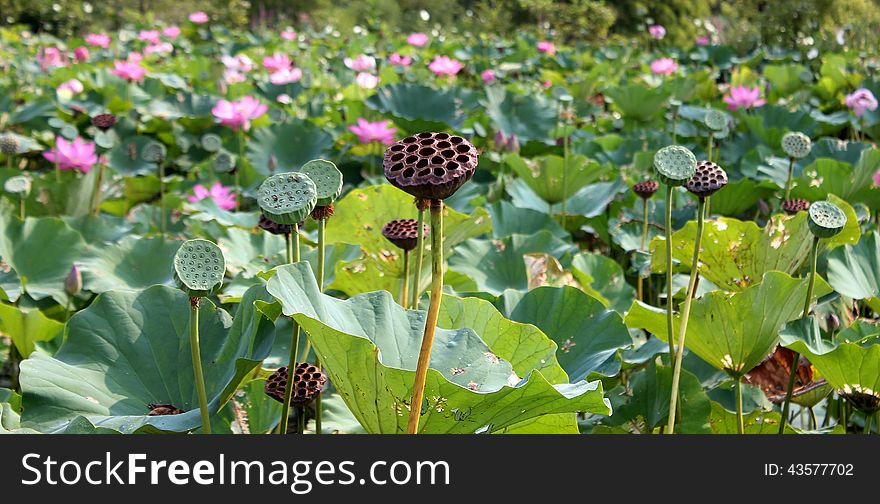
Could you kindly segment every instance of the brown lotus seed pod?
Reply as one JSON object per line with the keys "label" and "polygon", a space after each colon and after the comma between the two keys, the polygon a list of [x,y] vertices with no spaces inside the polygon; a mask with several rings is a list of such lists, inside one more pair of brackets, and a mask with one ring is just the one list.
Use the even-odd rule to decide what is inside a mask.
{"label": "brown lotus seed pod", "polygon": [[657,191],[659,187],[659,182],[652,180],[644,181],[634,184],[632,187],[633,192],[637,194],[640,198],[645,199],[649,199]]}
{"label": "brown lotus seed pod", "polygon": [[[292,225],[284,224],[278,224],[261,214],[259,218],[258,226],[262,229],[276,235],[284,235],[292,233]],[[305,222],[300,222],[299,227],[303,226]]]}
{"label": "brown lotus seed pod", "polygon": [[17,138],[9,134],[0,135],[0,151],[4,154],[16,154],[19,148],[19,142]]}
{"label": "brown lotus seed pod", "polygon": [[324,206],[317,206],[312,210],[311,217],[315,220],[326,220],[333,216],[334,212],[334,206],[331,202],[331,204]]}
{"label": "brown lotus seed pod", "polygon": [[172,415],[176,415],[184,413],[182,410],[176,407],[171,404],[157,404],[151,403],[147,405],[150,410],[147,416],[157,416]]}
{"label": "brown lotus seed pod", "polygon": [[[291,406],[304,406],[312,402],[325,387],[327,379],[325,374],[314,365],[307,363],[300,363],[295,365],[293,377],[293,383],[290,402]],[[279,402],[283,402],[288,375],[288,367],[284,366],[278,369],[267,378],[264,390],[267,395]]]}
{"label": "brown lotus seed pod", "polygon": [[451,196],[467,181],[473,176],[478,163],[478,152],[470,142],[462,137],[443,133],[424,132],[403,139],[390,146],[385,153],[383,163],[385,176],[391,184],[418,198],[442,200]]}
{"label": "brown lotus seed pod", "polygon": [[[407,251],[412,250],[417,246],[418,232],[417,233],[418,223],[416,219],[398,219],[387,222],[383,227],[381,231],[384,237],[403,250]],[[423,223],[423,238],[429,234],[429,226]]]}
{"label": "brown lotus seed pod", "polygon": [[794,199],[789,199],[782,202],[781,207],[784,212],[789,215],[794,215],[801,211],[808,211],[810,204],[806,199],[796,198]]}
{"label": "brown lotus seed pod", "polygon": [[103,131],[107,131],[115,125],[117,121],[117,117],[113,114],[106,113],[104,114],[99,114],[95,116],[91,120],[92,124],[99,129]]}
{"label": "brown lotus seed pod", "polygon": [[705,198],[710,196],[725,186],[728,182],[728,178],[726,172],[715,163],[707,161],[700,161],[697,165],[696,171],[692,178],[686,182],[685,186],[688,191],[701,198]]}

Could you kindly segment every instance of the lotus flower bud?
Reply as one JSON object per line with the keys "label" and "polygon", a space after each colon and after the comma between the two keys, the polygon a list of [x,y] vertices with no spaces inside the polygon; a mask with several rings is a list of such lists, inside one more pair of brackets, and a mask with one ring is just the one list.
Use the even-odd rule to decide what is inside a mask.
{"label": "lotus flower bud", "polygon": [[495,133],[494,138],[494,143],[496,151],[500,152],[504,152],[507,148],[507,139],[503,131],[500,130]]}
{"label": "lotus flower bud", "polygon": [[74,263],[64,283],[65,292],[72,297],[80,293],[82,289],[82,275]]}
{"label": "lotus flower bud", "polygon": [[826,318],[825,323],[826,321],[827,332],[835,332],[839,329],[841,324],[838,316],[834,313],[829,313]]}

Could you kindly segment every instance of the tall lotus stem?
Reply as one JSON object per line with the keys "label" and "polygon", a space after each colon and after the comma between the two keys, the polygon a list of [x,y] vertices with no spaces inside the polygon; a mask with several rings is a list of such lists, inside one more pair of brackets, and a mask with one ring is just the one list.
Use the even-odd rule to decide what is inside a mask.
{"label": "tall lotus stem", "polygon": [[785,196],[783,201],[789,200],[792,184],[794,165],[796,159],[802,159],[810,154],[812,146],[812,142],[809,136],[800,132],[788,132],[781,138],[781,147],[790,159],[785,189]]}
{"label": "tall lotus stem", "polygon": [[[648,199],[643,199],[643,219],[642,234],[640,250],[644,251],[646,250],[649,225],[648,218],[649,220],[649,204]],[[638,290],[638,297],[639,301],[644,301],[643,286],[644,281],[640,273],[638,274],[637,284]]]}
{"label": "tall lotus stem", "polygon": [[418,358],[408,421],[408,434],[416,434],[418,430],[427,372],[440,308],[443,283],[443,201],[438,199],[432,199],[430,203],[431,223],[432,267],[432,287],[424,334]]}
{"label": "tall lotus stem", "polygon": [[736,377],[735,382],[736,409],[737,417],[737,424],[738,434],[744,434],[743,400],[742,393],[742,382],[741,377]]}
{"label": "tall lotus stem", "polygon": [[[419,231],[417,239],[415,263],[415,267],[413,273],[411,293],[410,309],[418,309],[418,303],[420,295],[420,290],[421,274],[423,266],[424,246],[424,239],[423,234]],[[418,207],[417,230],[423,229],[424,223],[425,205],[421,199],[417,199],[416,203]]]}
{"label": "tall lotus stem", "polygon": [[[96,176],[94,186],[93,188],[92,211],[94,215],[98,215],[100,211],[101,195],[101,186],[103,177],[104,169],[103,163],[98,163],[98,172]],[[160,195],[161,193],[161,177],[160,179]]]}
{"label": "tall lotus stem", "polygon": [[234,173],[234,182],[235,190],[238,193],[235,199],[235,206],[234,208],[236,212],[239,210],[242,193],[240,185],[240,172],[242,171],[244,162],[245,142],[245,138],[244,129],[239,129],[239,154],[237,166],[235,166]]}
{"label": "tall lotus stem", "polygon": [[[300,335],[300,328],[298,323],[295,319],[291,318],[292,326],[291,338],[289,352],[288,375],[284,395],[284,399],[282,402],[281,419],[279,425],[278,434],[287,434],[287,425],[289,420],[290,406],[296,361],[296,356],[299,345]],[[293,245],[288,248],[289,262],[292,264],[300,261],[300,245],[298,224],[292,224],[291,239],[287,241]]]}
{"label": "tall lotus stem", "polygon": [[567,216],[567,172],[569,168],[569,145],[568,122],[569,111],[566,105],[574,100],[570,95],[563,95],[560,99],[559,110],[558,114],[562,129],[563,151],[562,189],[562,198],[561,207],[562,219],[561,223],[564,230],[566,228]]}
{"label": "tall lotus stem", "polygon": [[400,304],[405,307],[408,299],[408,285],[410,278],[410,259],[409,261],[410,254],[410,250],[403,250],[403,272],[401,285]]}
{"label": "tall lotus stem", "polygon": [[667,333],[668,339],[670,364],[674,363],[675,357],[674,340],[673,336],[674,330],[673,316],[674,318],[673,299],[674,296],[672,278],[673,274],[672,269],[672,216],[673,194],[673,186],[668,184],[666,188],[665,211],[665,240],[666,262],[666,285],[667,301],[666,305],[667,311]]}
{"label": "tall lotus stem", "polygon": [[793,171],[795,159],[793,156],[788,159],[790,160],[785,188],[785,194],[784,201],[790,199],[790,195],[793,176]]}
{"label": "tall lotus stem", "polygon": [[189,333],[195,382],[197,389],[203,434],[211,434],[211,429],[207,398],[200,354],[199,335],[199,315],[200,297],[190,297]]}
{"label": "tall lotus stem", "polygon": [[[632,188],[633,192],[643,200],[643,208],[642,231],[640,250],[646,251],[647,245],[649,226],[649,200],[659,187],[658,181],[650,180],[635,183]],[[638,296],[640,301],[644,301],[643,290],[643,277],[639,274],[637,279],[638,283]]]}

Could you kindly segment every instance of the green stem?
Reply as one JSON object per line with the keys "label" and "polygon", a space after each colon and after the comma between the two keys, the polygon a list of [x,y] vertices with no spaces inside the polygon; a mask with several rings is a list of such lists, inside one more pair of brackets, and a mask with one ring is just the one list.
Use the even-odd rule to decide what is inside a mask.
{"label": "green stem", "polygon": [[240,201],[242,196],[240,188],[240,172],[242,171],[244,162],[245,140],[244,130],[242,128],[239,132],[239,155],[237,165],[234,171],[234,189],[237,193],[235,200],[235,211],[237,212],[240,207]]}
{"label": "green stem", "polygon": [[424,334],[418,358],[414,383],[407,430],[409,434],[416,434],[418,430],[427,373],[431,352],[441,301],[443,282],[442,270],[443,262],[443,201],[431,199],[431,231],[432,253],[432,284],[429,307],[427,314]]}
{"label": "green stem", "polygon": [[100,211],[101,195],[101,186],[103,177],[104,169],[103,164],[99,164],[98,168],[98,172],[96,177],[94,186],[93,191],[92,210],[94,215],[98,215]]}
{"label": "green stem", "polygon": [[164,183],[165,173],[164,160],[160,160],[158,164],[159,174],[160,202],[159,200],[160,208],[160,233],[164,236],[166,230],[165,207],[164,197],[165,189]]}
{"label": "green stem", "polygon": [[[317,220],[318,232],[318,237],[317,280],[320,292],[323,293],[324,289],[325,253],[325,237],[326,219],[321,218]],[[315,400],[315,430],[318,435],[322,434],[322,396],[319,392]],[[320,370],[321,366],[320,359],[316,353],[315,364]]]}
{"label": "green stem", "polygon": [[423,266],[424,246],[424,238],[423,234],[424,220],[424,210],[420,208],[418,211],[417,228],[417,241],[415,267],[413,274],[412,285],[410,294],[411,296],[410,308],[416,310],[418,309],[421,274]]}
{"label": "green stem", "polygon": [[200,298],[196,297],[190,297],[190,309],[189,332],[193,365],[194,377],[198,395],[200,412],[202,423],[202,429],[204,434],[211,434],[211,429],[205,385],[200,354],[199,335],[199,312]]}
{"label": "green stem", "polygon": [[866,412],[865,416],[863,433],[866,434],[870,434],[872,429],[871,428],[872,420],[874,415],[872,414],[867,414]]}
{"label": "green stem", "polygon": [[567,189],[567,172],[569,168],[569,150],[567,128],[567,124],[563,121],[563,137],[564,159],[562,175],[562,195],[563,199],[561,203],[562,205],[562,225],[563,229],[566,229],[567,215],[567,200],[568,196]]}
{"label": "green stem", "polygon": [[63,329],[62,342],[66,341],[68,332],[68,324],[70,317],[70,313],[72,301],[72,296],[68,296],[65,308],[64,327]]}
{"label": "green stem", "polygon": [[793,176],[793,167],[795,159],[792,157],[790,157],[790,161],[785,188],[785,195],[784,200],[788,200],[790,197],[791,188]]}
{"label": "green stem", "polygon": [[410,250],[403,250],[403,272],[400,299],[400,304],[405,307],[408,299],[408,284],[410,279],[409,274],[410,267],[409,266],[409,260]]}
{"label": "green stem", "polygon": [[[683,352],[685,345],[686,334],[692,300],[695,296],[696,280],[698,276],[700,250],[704,224],[704,212],[705,198],[699,198],[697,214],[697,225],[692,263],[688,288],[686,292],[684,304],[682,309],[676,353],[673,362],[673,369],[672,386],[669,409],[667,433],[673,435],[677,408]],[[670,336],[670,343],[673,338]]]}
{"label": "green stem", "polygon": [[[782,410],[782,417],[778,434],[783,434],[788,417],[790,405],[797,373],[800,356],[799,352],[794,352],[787,388]],[[814,237],[811,249],[811,257],[810,255],[811,266],[807,294],[803,311],[803,317],[808,317],[810,310],[817,267],[817,260],[819,241],[819,237]]]}
{"label": "green stem", "polygon": [[[290,403],[294,373],[296,364],[296,354],[298,349],[300,336],[300,328],[298,323],[293,319],[291,319],[292,325],[291,339],[289,351],[288,370],[288,374],[284,397],[282,404],[281,417],[278,429],[278,434],[286,434],[289,419]],[[300,261],[300,246],[298,225],[294,223],[288,242],[288,255],[291,264],[295,263]],[[292,246],[289,245],[293,242]]]}
{"label": "green stem", "polygon": [[808,410],[810,421],[811,428],[814,430],[818,430],[819,426],[817,418],[814,409],[811,407],[809,407]]}
{"label": "green stem", "polygon": [[293,263],[293,249],[292,242],[291,233],[285,233],[286,255],[286,260],[288,264]]}
{"label": "green stem", "polygon": [[669,354],[670,364],[674,363],[675,356],[674,341],[673,306],[672,273],[672,206],[673,186],[667,184],[666,197],[665,220],[666,270],[667,312],[667,334],[669,346]]}
{"label": "green stem", "polygon": [[711,131],[708,136],[707,157],[707,161],[712,162],[713,148],[714,141]]}
{"label": "green stem", "polygon": [[18,393],[21,393],[19,376],[20,378],[20,364],[23,359],[23,357],[19,351],[15,343],[11,342],[9,349],[9,361],[11,365],[11,389]]}
{"label": "green stem", "polygon": [[25,200],[26,199],[22,198],[19,205],[20,207],[20,217],[21,221],[25,221],[26,219],[26,209]]}
{"label": "green stem", "polygon": [[744,434],[743,402],[742,393],[742,382],[740,377],[737,377],[735,385],[737,414],[737,424],[738,434]]}
{"label": "green stem", "polygon": [[[646,251],[648,233],[649,229],[649,202],[646,197],[643,201],[643,224],[640,250]],[[644,301],[643,290],[643,279],[640,273],[638,275],[637,281],[638,291],[638,297],[639,301]]]}
{"label": "green stem", "polygon": [[297,407],[297,434],[303,435],[305,431],[305,407]]}

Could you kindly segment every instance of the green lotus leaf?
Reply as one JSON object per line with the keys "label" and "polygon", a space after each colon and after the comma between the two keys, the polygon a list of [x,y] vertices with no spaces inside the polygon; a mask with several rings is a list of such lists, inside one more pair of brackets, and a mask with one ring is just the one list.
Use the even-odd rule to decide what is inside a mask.
{"label": "green lotus leaf", "polygon": [[565,239],[568,234],[553,217],[543,212],[517,207],[504,200],[499,200],[487,208],[491,217],[492,225],[492,237],[497,238],[503,238],[516,234],[530,235],[542,230],[547,230],[557,238]]}
{"label": "green lotus leaf", "polygon": [[95,215],[90,214],[77,217],[62,216],[62,219],[66,224],[81,234],[86,243],[91,244],[114,242],[118,242],[132,233],[133,225],[123,217],[105,214]]}
{"label": "green lotus leaf", "polygon": [[180,289],[187,293],[191,297],[204,297],[216,292],[221,287],[226,270],[225,259],[222,252],[217,245],[210,241],[202,239],[184,241],[179,247],[173,258],[174,279]]}
{"label": "green lotus leaf", "polygon": [[316,185],[307,175],[293,172],[275,174],[268,178],[260,185],[257,195],[257,200],[265,216],[276,223],[292,225],[298,223],[308,217],[316,205],[318,197]]}
{"label": "green lotus leaf", "polygon": [[[744,429],[744,434],[777,434],[781,420],[781,414],[778,412],[769,412],[757,410],[744,415],[743,419]],[[738,420],[735,413],[728,411],[722,406],[716,402],[712,402],[709,423],[713,434],[738,434]],[[794,434],[798,432],[787,423],[785,429],[785,434]]]}
{"label": "green lotus leaf", "polygon": [[301,167],[300,171],[308,176],[315,183],[317,194],[317,206],[326,206],[335,202],[342,192],[343,180],[342,174],[333,162],[322,159],[316,159],[306,163]]}
{"label": "green lotus leaf", "polygon": [[[587,185],[574,194],[566,203],[566,211],[569,216],[577,215],[581,217],[590,218],[601,215],[620,192],[627,190],[627,186],[621,178],[611,182],[599,182]],[[562,203],[552,205],[540,197],[524,180],[518,178],[506,187],[506,191],[510,194],[512,202],[515,206],[549,214],[562,213]]]}
{"label": "green lotus leaf", "polygon": [[623,268],[613,259],[598,253],[583,252],[576,255],[572,260],[571,270],[574,277],[586,292],[603,303],[606,307],[610,307],[620,313],[624,313],[631,305],[636,293],[635,289],[627,283]]}
{"label": "green lotus leaf", "polygon": [[616,356],[618,351],[631,346],[633,342],[620,316],[616,312],[609,310],[599,301],[576,288],[567,287],[538,287],[528,292],[518,300],[505,303],[505,307],[511,320],[535,325],[555,342],[559,348],[557,355],[560,363],[573,381],[587,379],[594,373],[604,376],[615,376],[620,368],[620,363]]}
{"label": "green lotus leaf", "polygon": [[661,115],[666,108],[667,100],[671,97],[668,90],[647,87],[645,84],[633,83],[608,88],[605,93],[612,100],[615,107],[620,110],[625,118],[645,123],[657,118]]}
{"label": "green lotus leaf", "polygon": [[220,208],[213,199],[206,198],[195,202],[189,202],[186,204],[188,208],[196,212],[189,217],[192,219],[205,222],[213,221],[223,226],[235,226],[243,228],[252,228],[257,226],[259,218],[259,212],[231,212]]}
{"label": "green lotus leaf", "polygon": [[[164,286],[155,286],[139,292],[110,292],[102,294],[87,308],[74,315],[69,323],[67,340],[53,358],[37,351],[21,364],[21,381],[23,393],[23,425],[46,433],[63,431],[76,417],[83,417],[96,426],[127,433],[140,432],[184,432],[194,430],[200,426],[197,394],[193,377],[188,332],[189,299],[182,291]],[[270,300],[263,286],[250,290],[238,308],[234,324],[230,315],[206,299],[201,302],[199,324],[202,358],[210,412],[214,414],[230,399],[240,383],[257,367],[268,352],[274,335],[274,326],[264,314],[255,312],[254,303],[257,299]],[[149,403],[172,404],[186,412],[178,415],[147,416]]]}
{"label": "green lotus leaf", "polygon": [[263,176],[268,176],[276,173],[292,171],[309,161],[324,156],[333,147],[333,137],[323,129],[309,122],[296,119],[290,122],[276,123],[269,127],[259,128],[254,131],[251,139],[248,143],[248,151],[247,156],[257,173]]}
{"label": "green lotus leaf", "polygon": [[4,211],[0,211],[0,257],[17,275],[21,283],[22,290],[37,300],[50,297],[63,306],[67,300],[67,295],[64,290],[64,281],[74,263],[80,259],[85,249],[85,243],[79,234],[58,218],[28,218],[23,222]]}
{"label": "green lotus leaf", "polygon": [[64,325],[58,321],[48,318],[38,309],[33,308],[29,309],[21,308],[0,302],[0,333],[10,338],[20,354],[26,358],[34,351],[36,342],[50,341],[61,335]]}
{"label": "green lotus leaf", "polygon": [[[607,172],[606,168],[602,165],[581,155],[571,154],[567,166],[563,157],[554,155],[546,155],[528,159],[521,157],[516,154],[508,154],[503,161],[541,198],[552,205],[557,204],[572,197],[579,190],[585,186],[596,181]],[[563,186],[563,172],[565,172],[565,186]]]}
{"label": "green lotus leaf", "polygon": [[76,264],[82,268],[84,288],[94,293],[100,293],[112,290],[139,290],[156,284],[173,285],[173,271],[167,266],[173,262],[174,257],[182,242],[163,238],[145,238],[133,236],[127,236],[112,244],[89,245],[86,250],[83,259]]}
{"label": "green lotus leaf", "polygon": [[[281,301],[284,313],[294,317],[307,333],[333,383],[368,433],[401,433],[405,430],[416,361],[423,333],[426,312],[405,310],[394,302],[389,293],[378,291],[340,300],[320,293],[310,267],[303,262],[278,268],[268,284],[269,292]],[[500,358],[470,329],[451,330],[438,328],[428,373],[420,433],[460,433],[493,432],[534,417],[550,414],[583,411],[605,414],[611,413],[599,382],[553,385],[536,369],[520,380],[510,363]]]}
{"label": "green lotus leaf", "polygon": [[[851,203],[859,202],[870,203],[854,196],[861,195],[861,191],[872,186],[871,177],[880,167],[880,149],[863,149],[854,165],[840,159],[846,159],[843,153],[838,154],[835,158],[821,157],[815,159],[802,169],[801,175],[793,180],[791,196],[795,198],[802,198],[812,201],[828,199],[831,193]],[[808,157],[805,161],[812,159]]]}
{"label": "green lotus leaf", "polygon": [[715,215],[735,216],[754,212],[755,206],[759,200],[772,200],[774,193],[778,191],[778,187],[774,182],[767,180],[757,182],[747,178],[743,178],[728,183],[723,190],[712,195],[710,205],[711,213]]}
{"label": "green lotus leaf", "polygon": [[524,144],[530,140],[543,141],[550,140],[552,131],[557,125],[557,105],[551,100],[541,94],[532,94],[524,95],[511,92],[502,86],[486,87],[485,92],[486,96],[482,103],[491,121],[494,130],[503,132],[507,136],[516,135],[520,143]]}
{"label": "green lotus leaf", "polygon": [[828,281],[837,292],[854,299],[876,299],[880,294],[880,239],[875,231],[862,237],[858,244],[839,247],[831,251],[828,255]]}
{"label": "green lotus leaf", "polygon": [[148,149],[157,144],[154,138],[139,135],[127,138],[123,140],[112,149],[109,155],[108,166],[115,171],[124,175],[140,175],[156,173],[157,169],[156,159],[151,160]]}
{"label": "green lotus leaf", "polygon": [[391,117],[397,125],[410,133],[429,131],[458,130],[463,126],[467,113],[476,105],[473,93],[463,88],[452,88],[448,90],[440,90],[424,85],[412,83],[397,83],[380,87],[365,103],[369,107]]}
{"label": "green lotus leaf", "polygon": [[[777,271],[764,273],[762,281],[734,294],[715,291],[693,301],[686,337],[686,345],[689,350],[714,367],[722,370],[733,376],[740,376],[757,366],[775,347],[779,341],[779,332],[786,323],[801,316],[804,303],[803,296],[807,288],[808,279],[796,279]],[[635,300],[625,320],[628,327],[646,329],[661,339],[667,340],[666,311]],[[819,277],[813,292],[817,298],[830,292],[830,287]],[[675,316],[675,332],[678,332],[679,316]]]}

